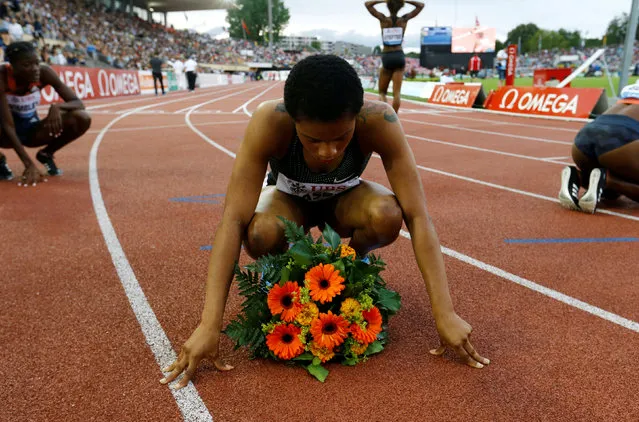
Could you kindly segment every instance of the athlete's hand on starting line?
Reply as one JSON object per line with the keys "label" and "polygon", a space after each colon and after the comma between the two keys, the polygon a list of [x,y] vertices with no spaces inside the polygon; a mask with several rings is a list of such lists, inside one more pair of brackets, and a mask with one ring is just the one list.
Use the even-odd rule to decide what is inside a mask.
{"label": "athlete's hand on starting line", "polygon": [[430,350],[430,353],[437,356],[441,356],[448,346],[454,350],[464,361],[468,365],[475,368],[482,368],[490,363],[490,360],[479,355],[475,350],[470,341],[470,337],[472,332],[472,327],[455,313],[452,312],[436,319],[436,324],[440,339],[440,346],[436,349]]}
{"label": "athlete's hand on starting line", "polygon": [[169,366],[162,371],[171,373],[160,380],[160,383],[165,384],[172,382],[184,371],[184,375],[180,380],[178,384],[174,387],[177,390],[185,387],[192,378],[201,360],[207,358],[212,361],[218,370],[227,371],[234,368],[224,362],[219,355],[219,340],[220,334],[218,330],[208,328],[203,325],[199,325],[188,340],[184,344],[177,359]]}
{"label": "athlete's hand on starting line", "polygon": [[32,163],[26,166],[20,181],[18,182],[18,186],[22,186],[26,187],[30,186],[34,186],[38,183],[43,182],[48,182],[44,174],[39,171],[35,165]]}

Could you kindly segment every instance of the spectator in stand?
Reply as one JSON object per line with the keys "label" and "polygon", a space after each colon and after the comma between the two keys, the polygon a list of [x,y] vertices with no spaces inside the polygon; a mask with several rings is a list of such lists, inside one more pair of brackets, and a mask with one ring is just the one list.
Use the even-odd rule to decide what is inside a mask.
{"label": "spectator in stand", "polygon": [[11,34],[12,41],[22,41],[24,34],[24,32],[22,26],[17,20],[15,16],[11,18],[11,22],[8,26],[10,36]]}
{"label": "spectator in stand", "polygon": [[471,79],[472,80],[473,80],[478,77],[479,71],[480,71],[482,66],[482,62],[481,59],[477,53],[475,53],[471,58],[469,61],[469,68]]}

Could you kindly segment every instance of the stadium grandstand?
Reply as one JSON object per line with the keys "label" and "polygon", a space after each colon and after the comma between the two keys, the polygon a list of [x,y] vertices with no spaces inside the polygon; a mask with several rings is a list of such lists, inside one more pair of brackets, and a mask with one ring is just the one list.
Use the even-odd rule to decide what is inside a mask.
{"label": "stadium grandstand", "polygon": [[[310,47],[291,49],[282,44],[271,49],[244,39],[222,38],[187,30],[178,30],[166,24],[166,14],[170,12],[209,9],[226,9],[234,4],[228,0],[123,0],[11,0],[3,3],[0,9],[0,29],[3,49],[14,40],[32,40],[37,44],[43,62],[54,65],[79,66],[147,70],[152,53],[157,49],[164,58],[170,59],[196,56],[201,72],[220,73],[242,73],[255,77],[262,70],[274,70],[289,69],[305,56],[318,52]],[[564,66],[576,68],[597,49],[554,49],[518,56],[518,76],[530,76],[535,68]],[[362,76],[375,77],[381,64],[380,57],[373,54],[355,54],[342,52],[341,56],[347,59]],[[419,58],[408,57],[405,73],[407,77],[438,77],[447,70],[444,65],[433,68],[421,67]],[[619,72],[623,49],[622,45],[606,46],[606,64],[611,72]],[[592,75],[601,74],[603,67],[601,60],[593,63],[587,73]],[[639,62],[639,46],[636,42],[632,62],[635,68]],[[483,71],[482,77],[494,77],[494,69],[489,67]],[[456,77],[466,73],[464,69],[455,69]]]}

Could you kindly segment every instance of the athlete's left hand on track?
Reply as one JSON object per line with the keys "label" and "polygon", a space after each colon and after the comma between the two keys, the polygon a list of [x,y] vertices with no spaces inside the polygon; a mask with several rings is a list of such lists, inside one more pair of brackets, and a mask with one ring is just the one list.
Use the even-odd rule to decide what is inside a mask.
{"label": "athlete's left hand on track", "polygon": [[49,136],[56,138],[62,134],[63,128],[62,115],[59,107],[54,103],[50,108],[46,121],[45,126],[48,132]]}
{"label": "athlete's left hand on track", "polygon": [[453,349],[464,361],[468,365],[475,368],[481,368],[490,363],[489,359],[480,356],[475,350],[470,341],[470,336],[472,331],[472,327],[455,313],[452,312],[436,320],[437,329],[440,337],[440,346],[436,349],[429,350],[431,354],[438,356],[442,355],[448,346]]}

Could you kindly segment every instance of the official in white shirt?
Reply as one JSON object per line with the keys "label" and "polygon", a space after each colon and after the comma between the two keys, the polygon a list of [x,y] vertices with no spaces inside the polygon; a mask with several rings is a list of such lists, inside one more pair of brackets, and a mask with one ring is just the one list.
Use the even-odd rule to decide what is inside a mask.
{"label": "official in white shirt", "polygon": [[185,63],[184,68],[186,75],[188,83],[188,87],[189,91],[194,92],[197,75],[196,70],[197,72],[197,63],[194,58],[196,56],[191,56]]}

